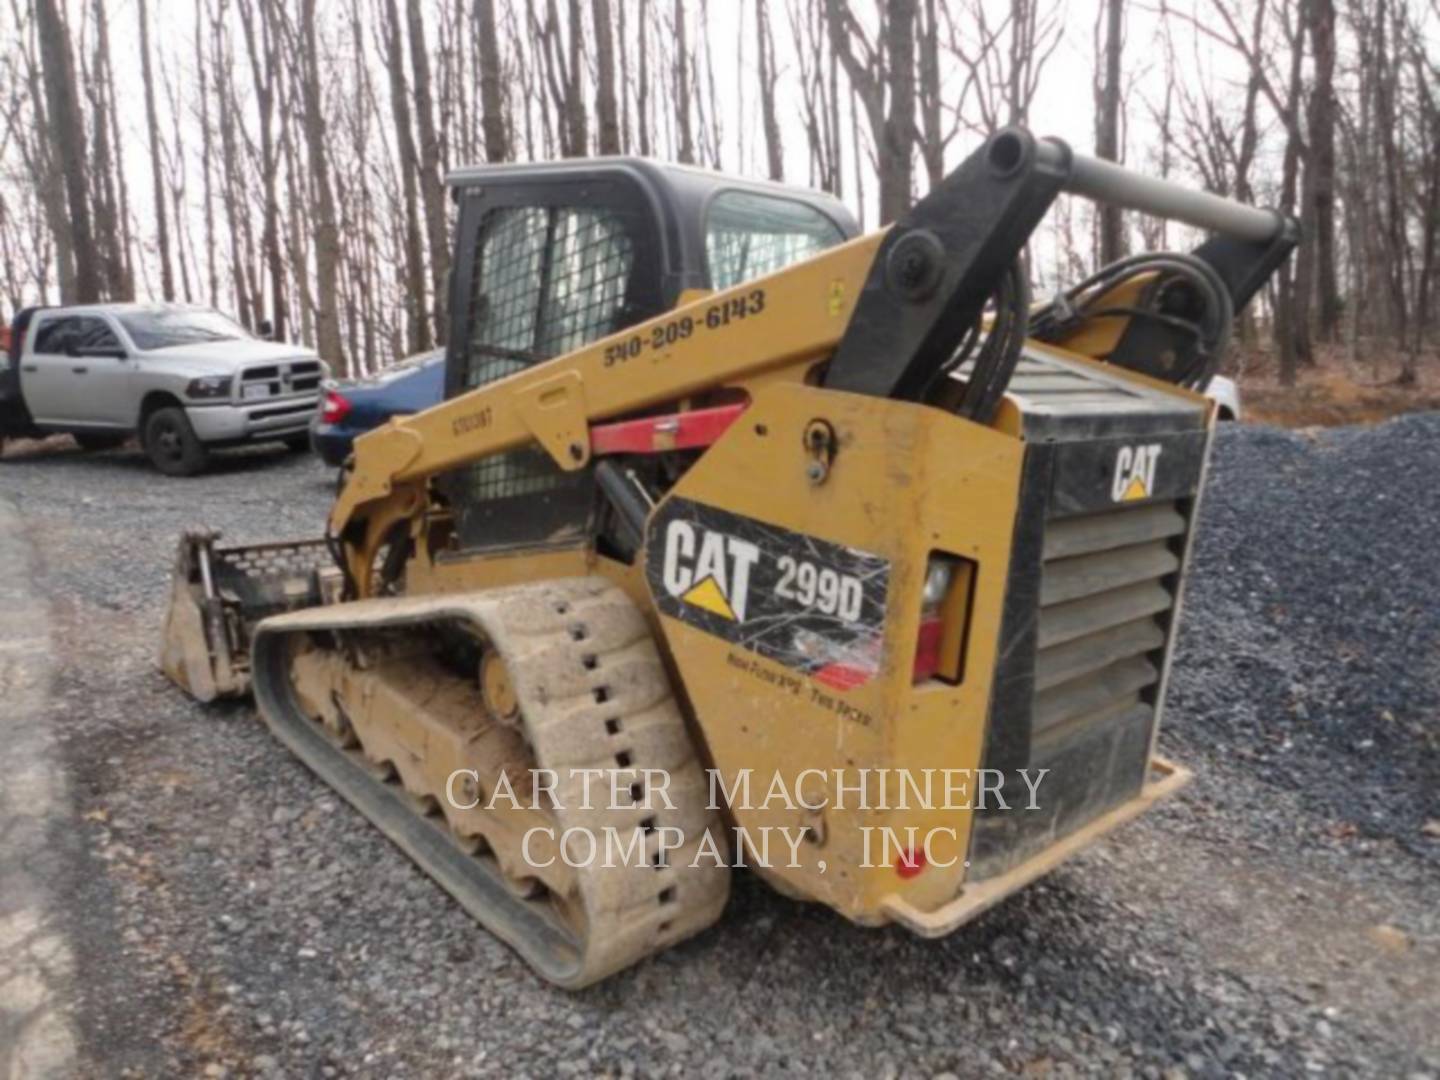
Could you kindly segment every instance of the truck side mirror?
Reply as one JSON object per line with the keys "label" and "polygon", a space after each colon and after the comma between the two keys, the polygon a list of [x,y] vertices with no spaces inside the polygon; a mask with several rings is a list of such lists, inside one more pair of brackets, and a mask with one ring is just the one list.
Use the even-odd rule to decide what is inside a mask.
{"label": "truck side mirror", "polygon": [[272,322],[267,319],[263,319],[258,323],[257,330],[257,334],[262,340],[274,340],[274,327]]}

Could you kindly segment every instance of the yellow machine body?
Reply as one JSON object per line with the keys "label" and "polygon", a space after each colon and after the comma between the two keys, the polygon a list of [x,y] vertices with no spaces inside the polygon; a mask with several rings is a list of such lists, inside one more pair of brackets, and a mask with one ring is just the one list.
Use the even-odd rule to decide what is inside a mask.
{"label": "yellow machine body", "polygon": [[[1215,415],[1210,401],[1182,385],[1215,358],[1174,328],[1190,316],[1175,281],[1219,281],[1242,304],[1294,242],[1286,236],[1200,250],[1222,273],[1179,255],[1090,291],[1079,315],[1064,303],[1027,315],[1013,259],[1049,202],[1077,172],[1063,145],[1002,132],[892,230],[839,243],[772,273],[714,290],[676,281],[658,314],[568,345],[554,358],[484,336],[521,256],[486,264],[484,239],[531,214],[552,241],[560,228],[593,229],[596,200],[625,207],[620,162],[575,182],[557,166],[522,173],[547,194],[513,199],[485,173],[465,197],[453,295],[451,396],[359,438],[324,543],[340,569],[293,566],[304,546],[265,556],[290,560],[267,587],[245,574],[247,551],[186,541],[164,662],[175,679],[206,698],[252,683],[263,715],[278,736],[548,979],[583,986],[709,925],[725,904],[727,873],[690,858],[717,847],[788,895],[824,903],[859,924],[901,923],[924,935],[945,934],[1184,783],[1189,774],[1155,754],[1186,563]],[[494,813],[456,804],[454,782],[478,798],[539,773],[582,769],[624,777],[622,805],[581,810],[569,778],[528,810]],[[510,507],[546,524],[519,542],[497,542],[505,516],[467,520],[479,465],[517,461]],[[556,867],[569,829],[633,833],[645,859],[638,868]],[[1267,217],[1212,200],[1194,213],[1262,236]],[[534,477],[582,479],[580,513],[554,516],[553,486]],[[718,197],[686,171],[675,202],[702,216]],[[518,854],[535,823],[555,829],[536,849],[552,861],[530,874]],[[571,245],[596,296],[606,295],[602,265]],[[1230,307],[1211,296],[1210,338],[1224,340]],[[679,805],[654,808],[658,775],[673,779]],[[557,301],[560,324],[586,310],[569,292]],[[767,222],[794,221],[794,208],[769,207]],[[1168,208],[1174,193],[1139,192]]]}

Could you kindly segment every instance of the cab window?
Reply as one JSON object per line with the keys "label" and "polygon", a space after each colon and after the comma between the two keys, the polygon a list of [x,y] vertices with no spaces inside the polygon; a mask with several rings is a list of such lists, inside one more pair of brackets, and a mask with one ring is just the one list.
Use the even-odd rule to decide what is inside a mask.
{"label": "cab window", "polygon": [[94,316],[64,316],[43,321],[37,329],[33,352],[38,354],[51,355],[64,355],[75,348],[110,349],[119,350],[122,346],[117,336],[105,320]]}
{"label": "cab window", "polygon": [[36,354],[56,355],[64,355],[77,331],[80,320],[74,317],[59,317],[42,321],[36,329],[33,350]]}
{"label": "cab window", "polygon": [[[504,206],[487,209],[479,225],[469,277],[465,330],[452,347],[459,370],[452,372],[452,393],[481,387],[556,356],[566,354],[635,322],[644,312],[634,304],[635,279],[652,271],[636,259],[636,241],[641,225],[633,211],[599,202],[594,205],[561,204]],[[489,457],[448,474],[441,484],[457,511],[457,529],[462,547],[470,550],[575,540],[588,525],[595,500],[590,470],[562,471],[541,447],[529,446]]]}
{"label": "cab window", "polygon": [[476,248],[464,384],[468,388],[480,386],[538,362],[561,355],[620,329],[634,257],[632,241],[621,214],[606,208],[528,206],[493,209],[485,218]]}
{"label": "cab window", "polygon": [[742,191],[726,191],[712,199],[707,216],[705,236],[707,264],[711,287],[718,290],[776,271],[798,261],[809,258],[844,239],[844,235],[834,222],[812,206],[790,199]]}
{"label": "cab window", "polygon": [[75,320],[79,324],[72,343],[75,347],[102,350],[119,350],[123,347],[118,337],[110,325],[103,319],[96,317],[85,317]]}

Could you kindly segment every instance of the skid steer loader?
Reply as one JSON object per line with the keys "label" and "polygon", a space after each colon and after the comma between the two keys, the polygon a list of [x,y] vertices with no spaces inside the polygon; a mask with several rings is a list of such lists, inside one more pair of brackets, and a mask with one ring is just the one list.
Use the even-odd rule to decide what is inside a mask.
{"label": "skid steer loader", "polygon": [[[251,690],[272,732],[548,980],[583,987],[710,925],[725,906],[730,865],[744,861],[785,894],[825,903],[861,925],[899,923],[929,937],[948,933],[1184,783],[1188,773],[1156,755],[1156,738],[1214,412],[1201,392],[1224,352],[1233,317],[1295,247],[1297,226],[1283,216],[1139,176],[1012,127],[995,134],[891,228],[861,238],[839,204],[817,194],[626,158],[460,170],[448,179],[459,205],[444,403],[359,438],[322,540],[228,549],[203,532],[183,538],[161,663],[176,681],[203,699]],[[1187,223],[1209,234],[1194,252],[1133,255],[1045,302],[1032,303],[1023,264],[1027,240],[1064,192]],[[795,840],[768,857],[757,838],[781,834]]]}

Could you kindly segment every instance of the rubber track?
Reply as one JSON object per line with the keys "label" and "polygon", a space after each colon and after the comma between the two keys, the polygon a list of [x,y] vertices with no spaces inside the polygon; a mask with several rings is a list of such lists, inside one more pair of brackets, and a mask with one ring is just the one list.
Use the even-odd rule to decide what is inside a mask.
{"label": "rubber track", "polygon": [[[546,979],[573,990],[590,984],[704,929],[719,917],[729,893],[729,870],[707,855],[694,858],[703,833],[711,829],[715,849],[727,853],[717,815],[708,808],[709,790],[646,623],[623,591],[598,578],[580,578],[468,593],[369,600],[321,607],[266,619],[254,634],[253,669],[256,700],[267,725],[302,761],[364,814],[489,930],[515,949]],[[422,817],[411,794],[380,779],[361,751],[340,749],[317,722],[302,713],[290,681],[290,638],[313,631],[415,626],[455,620],[470,622],[499,651],[509,670],[537,766],[558,772],[556,829],[587,828],[602,842],[607,825],[628,838],[636,827],[645,830],[647,864],[605,867],[601,861],[576,870],[587,931],[580,941],[551,915],[544,900],[519,900],[490,861],[464,853],[442,819]],[[657,795],[648,809],[641,805],[610,809],[608,776],[592,782],[592,810],[583,809],[578,768],[665,770],[673,810]],[[661,827],[682,829],[684,841],[660,866],[654,865]]]}

